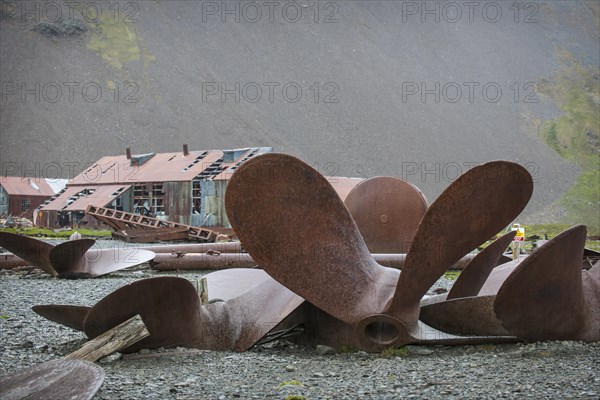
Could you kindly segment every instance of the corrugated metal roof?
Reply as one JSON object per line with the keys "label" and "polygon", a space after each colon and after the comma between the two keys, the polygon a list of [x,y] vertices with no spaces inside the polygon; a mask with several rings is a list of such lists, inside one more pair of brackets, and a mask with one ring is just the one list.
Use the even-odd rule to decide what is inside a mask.
{"label": "corrugated metal roof", "polygon": [[197,151],[190,151],[186,157],[182,152],[172,153],[158,153],[140,166],[132,165],[125,155],[103,157],[72,180],[72,185],[93,185],[123,183],[132,184],[139,182],[184,181],[191,180],[210,164],[222,156],[222,151],[211,151],[207,152]]}
{"label": "corrugated metal roof", "polygon": [[211,179],[229,179],[233,171],[228,174],[222,172],[222,169],[232,167],[254,150],[258,150],[254,155],[270,151],[270,148],[251,148],[235,150],[241,154],[233,162],[217,163],[224,156],[224,152],[220,150],[190,151],[186,157],[183,152],[163,153],[157,153],[139,166],[132,165],[125,155],[103,157],[83,172],[73,179],[72,185],[97,185],[121,183],[126,184],[132,184],[140,182],[190,181],[210,167],[216,168],[216,164],[220,164],[223,168],[218,169]]}
{"label": "corrugated metal roof", "polygon": [[120,185],[76,186],[70,186],[62,193],[48,204],[39,208],[44,211],[79,211],[84,210],[90,205],[100,207],[104,207],[117,197],[112,194],[120,190],[119,194],[130,188],[132,185],[124,185]]}
{"label": "corrugated metal roof", "polygon": [[0,184],[9,195],[38,196],[52,197],[55,193],[52,187],[48,184],[44,178],[4,176],[0,176]]}
{"label": "corrugated metal roof", "polygon": [[235,171],[241,164],[243,162],[253,157],[263,154],[268,153],[272,151],[272,147],[259,147],[255,148],[233,150],[228,150],[234,152],[243,150],[243,153],[237,157],[234,161],[225,163],[223,163],[223,171],[214,177],[213,180],[229,180],[232,176]]}
{"label": "corrugated metal roof", "polygon": [[347,196],[352,189],[359,183],[364,179],[362,178],[338,177],[327,177],[327,179],[334,188],[343,202]]}

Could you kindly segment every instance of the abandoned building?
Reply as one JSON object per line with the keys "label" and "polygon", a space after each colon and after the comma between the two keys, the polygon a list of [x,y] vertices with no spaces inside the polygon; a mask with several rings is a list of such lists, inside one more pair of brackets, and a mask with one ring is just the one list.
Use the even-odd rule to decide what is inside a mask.
{"label": "abandoned building", "polygon": [[[122,211],[142,214],[191,226],[230,228],[226,213],[224,199],[228,181],[239,166],[247,160],[260,154],[272,152],[272,147],[257,147],[229,150],[208,150],[190,151],[187,145],[183,145],[183,151],[170,153],[155,153],[132,155],[130,149],[126,149],[125,155],[103,157],[69,182],[63,190],[41,205],[36,211],[37,226],[54,227],[80,224],[90,227],[98,227],[102,224],[93,217],[85,214],[85,210],[89,206],[113,208]],[[362,179],[334,177],[330,180],[342,198]]]}
{"label": "abandoned building", "polygon": [[51,179],[36,177],[8,176],[0,176],[0,217],[5,217],[12,216],[33,219],[33,210],[62,190],[67,183],[67,179]]}
{"label": "abandoned building", "polygon": [[50,227],[83,224],[92,227],[100,224],[94,217],[84,215],[87,206],[106,207],[128,212],[139,213],[184,224],[198,226],[227,226],[228,222],[224,211],[223,198],[227,182],[237,167],[243,162],[259,154],[272,151],[271,147],[258,147],[230,150],[211,150],[189,151],[186,144],[181,152],[132,155],[129,147],[124,155],[103,157],[75,177],[62,191],[38,208],[37,225]]}

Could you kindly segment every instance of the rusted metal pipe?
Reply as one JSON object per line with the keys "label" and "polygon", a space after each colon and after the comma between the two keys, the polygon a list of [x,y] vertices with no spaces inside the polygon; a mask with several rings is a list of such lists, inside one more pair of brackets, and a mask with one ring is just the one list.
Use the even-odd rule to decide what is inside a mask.
{"label": "rusted metal pipe", "polygon": [[256,263],[248,253],[217,253],[213,254],[201,253],[174,254],[160,253],[155,255],[154,259],[150,263],[151,269],[162,270],[212,270],[234,268],[251,268],[256,266]]}
{"label": "rusted metal pipe", "polygon": [[[251,268],[257,266],[257,264],[248,253],[216,253],[212,254],[202,253],[157,253],[154,259],[150,262],[151,268],[158,270],[209,270],[235,268]],[[406,258],[406,254],[372,254],[372,256],[377,263],[383,266],[396,269],[401,269]],[[474,258],[474,254],[468,254],[459,260],[451,269],[455,269],[462,270]]]}
{"label": "rusted metal pipe", "polygon": [[141,250],[147,250],[152,251],[155,253],[205,253],[208,251],[214,251],[222,253],[242,253],[242,244],[238,241],[234,242],[203,243],[177,244],[168,244],[152,246],[143,246],[138,248]]}

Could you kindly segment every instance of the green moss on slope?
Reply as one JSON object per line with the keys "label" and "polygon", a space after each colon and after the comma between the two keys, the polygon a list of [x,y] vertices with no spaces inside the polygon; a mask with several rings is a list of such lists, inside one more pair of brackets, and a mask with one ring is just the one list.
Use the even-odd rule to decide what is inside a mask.
{"label": "green moss on slope", "polygon": [[600,105],[600,70],[595,67],[581,65],[567,50],[557,48],[556,55],[561,66],[551,81],[540,82],[540,91],[551,97],[560,107],[563,113],[560,117],[544,123],[540,132],[542,139],[562,157],[578,164],[584,170],[568,191],[557,201],[566,211],[566,216],[560,222],[571,224],[582,223],[587,225],[591,231],[598,231],[600,227]]}

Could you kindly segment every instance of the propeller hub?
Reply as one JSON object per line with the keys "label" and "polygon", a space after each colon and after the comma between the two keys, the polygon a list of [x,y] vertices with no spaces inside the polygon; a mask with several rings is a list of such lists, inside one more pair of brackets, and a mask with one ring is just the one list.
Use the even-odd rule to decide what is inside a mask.
{"label": "propeller hub", "polygon": [[412,337],[404,323],[398,319],[385,314],[375,314],[361,320],[356,324],[355,333],[360,348],[369,352],[379,352],[387,348],[394,347],[398,347],[411,342]]}

